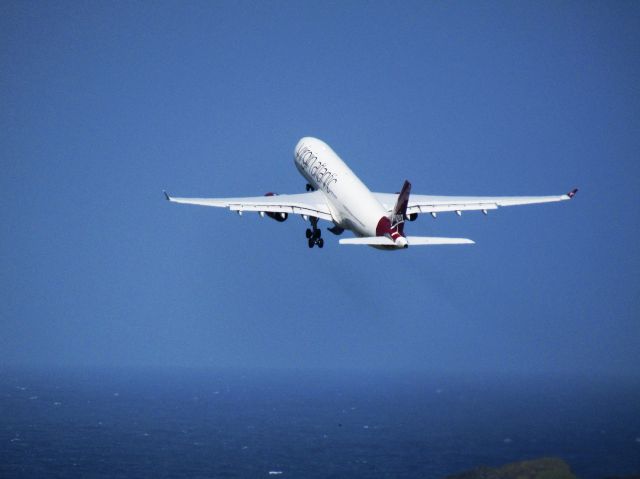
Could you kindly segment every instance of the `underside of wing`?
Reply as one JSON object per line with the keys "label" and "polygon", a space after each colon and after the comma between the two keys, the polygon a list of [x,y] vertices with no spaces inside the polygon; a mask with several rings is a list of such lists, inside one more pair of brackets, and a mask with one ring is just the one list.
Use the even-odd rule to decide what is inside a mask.
{"label": "underside of wing", "polygon": [[166,199],[172,202],[186,204],[225,208],[241,213],[245,211],[254,212],[298,214],[315,217],[332,222],[332,217],[323,194],[320,190],[307,193],[286,195],[273,195],[253,197],[223,198],[192,198],[172,197],[165,192]]}
{"label": "underside of wing", "polygon": [[[493,210],[499,207],[546,203],[570,200],[574,196],[578,189],[575,189],[565,195],[543,196],[490,197],[454,196],[411,195],[407,209],[407,214],[422,213],[457,212],[474,210],[481,211]],[[380,193],[374,193],[375,196],[389,212],[391,211],[397,199],[398,194]]]}

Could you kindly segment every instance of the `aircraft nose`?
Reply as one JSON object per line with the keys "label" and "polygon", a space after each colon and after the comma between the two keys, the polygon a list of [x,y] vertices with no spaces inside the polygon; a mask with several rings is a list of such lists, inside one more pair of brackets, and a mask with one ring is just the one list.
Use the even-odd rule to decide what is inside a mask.
{"label": "aircraft nose", "polygon": [[294,151],[294,156],[305,144],[305,140],[309,139],[306,137],[304,137],[300,139],[296,145]]}
{"label": "aircraft nose", "polygon": [[309,136],[307,136],[300,139],[296,146],[296,152],[300,148],[304,146],[310,147],[312,149],[317,149],[321,148],[326,147],[325,143],[317,138]]}
{"label": "aircraft nose", "polygon": [[305,136],[300,139],[296,146],[296,149],[303,146],[303,145],[310,146],[315,142],[318,141],[313,137],[309,136]]}

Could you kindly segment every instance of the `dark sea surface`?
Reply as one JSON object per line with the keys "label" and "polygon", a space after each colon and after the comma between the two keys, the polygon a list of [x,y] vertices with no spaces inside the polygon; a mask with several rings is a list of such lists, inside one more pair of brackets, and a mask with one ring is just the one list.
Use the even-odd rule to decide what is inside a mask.
{"label": "dark sea surface", "polygon": [[179,477],[202,478],[438,478],[483,464],[491,465],[544,456],[562,457],[580,478],[593,479],[640,472],[640,382],[616,378],[537,377],[510,375],[476,377],[460,375],[443,376],[397,373],[290,372],[120,371],[33,371],[5,370],[0,373],[0,477]]}

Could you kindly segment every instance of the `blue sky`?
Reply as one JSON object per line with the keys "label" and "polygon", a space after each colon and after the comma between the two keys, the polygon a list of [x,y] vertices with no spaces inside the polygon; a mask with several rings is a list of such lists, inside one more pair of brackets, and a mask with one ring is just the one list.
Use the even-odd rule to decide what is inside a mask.
{"label": "blue sky", "polygon": [[[54,2],[4,2],[0,8],[0,152],[2,159],[0,363],[21,365],[234,367],[553,372],[640,374],[639,180],[640,112],[640,6],[634,2]],[[299,137],[316,136],[329,143],[373,191],[395,191],[409,178],[415,193],[465,195],[559,194],[579,186],[579,196],[571,203],[505,209],[492,213],[423,217],[407,226],[410,234],[471,237],[478,243],[471,247],[415,248],[395,253],[341,246],[328,231],[324,250],[306,248],[304,222],[295,217],[282,224],[250,214],[239,217],[223,210],[167,204],[161,190],[185,196],[230,196],[302,192],[305,184],[293,166],[292,151]]]}

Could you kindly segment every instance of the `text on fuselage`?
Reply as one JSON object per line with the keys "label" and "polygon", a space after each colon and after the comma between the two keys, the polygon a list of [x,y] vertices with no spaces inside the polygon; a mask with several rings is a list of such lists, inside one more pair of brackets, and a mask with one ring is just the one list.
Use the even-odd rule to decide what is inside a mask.
{"label": "text on fuselage", "polygon": [[325,163],[319,160],[317,156],[305,145],[296,152],[296,159],[302,167],[316,182],[319,187],[328,193],[332,192],[331,191],[330,187],[338,181],[335,174],[329,171]]}

